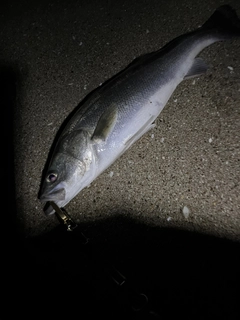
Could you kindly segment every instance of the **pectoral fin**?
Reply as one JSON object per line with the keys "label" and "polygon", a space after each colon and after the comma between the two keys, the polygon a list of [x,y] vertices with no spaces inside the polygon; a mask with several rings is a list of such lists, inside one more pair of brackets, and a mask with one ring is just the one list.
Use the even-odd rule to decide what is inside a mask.
{"label": "pectoral fin", "polygon": [[96,143],[101,143],[101,142],[106,140],[109,135],[112,131],[116,123],[117,119],[118,112],[116,107],[110,107],[103,113],[99,119],[99,120],[93,134],[91,138],[92,141]]}
{"label": "pectoral fin", "polygon": [[186,75],[185,75],[184,79],[188,79],[190,78],[199,76],[207,72],[208,67],[204,60],[200,58],[195,58],[193,64]]}

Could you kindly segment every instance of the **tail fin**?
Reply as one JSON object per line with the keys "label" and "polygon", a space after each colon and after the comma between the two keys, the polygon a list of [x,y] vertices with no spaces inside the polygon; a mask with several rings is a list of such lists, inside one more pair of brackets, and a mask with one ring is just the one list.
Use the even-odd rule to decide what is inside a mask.
{"label": "tail fin", "polygon": [[216,9],[216,10],[208,20],[203,24],[202,28],[210,30],[215,30],[220,33],[221,33],[224,38],[227,38],[240,37],[240,20],[238,17],[236,12],[231,6],[227,5],[223,5]]}

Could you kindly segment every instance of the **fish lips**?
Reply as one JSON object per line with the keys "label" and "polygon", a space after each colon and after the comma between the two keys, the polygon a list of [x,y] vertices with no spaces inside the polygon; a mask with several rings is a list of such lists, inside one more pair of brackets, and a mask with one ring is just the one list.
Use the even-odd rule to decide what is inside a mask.
{"label": "fish lips", "polygon": [[61,201],[65,200],[66,194],[65,188],[61,188],[56,190],[54,189],[52,192],[48,193],[43,193],[39,198],[42,203],[45,203],[49,201],[53,201],[53,202],[57,201]]}
{"label": "fish lips", "polygon": [[54,213],[55,211],[48,201],[51,201],[56,202],[65,200],[66,194],[66,192],[64,188],[59,188],[61,189],[53,190],[53,191],[49,193],[45,193],[40,196],[40,201],[45,205],[43,209],[45,215],[50,215]]}

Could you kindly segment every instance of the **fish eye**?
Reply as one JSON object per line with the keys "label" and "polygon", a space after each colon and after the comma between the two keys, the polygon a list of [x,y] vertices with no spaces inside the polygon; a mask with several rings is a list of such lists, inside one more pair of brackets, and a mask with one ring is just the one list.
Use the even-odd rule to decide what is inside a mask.
{"label": "fish eye", "polygon": [[57,173],[52,172],[48,174],[47,179],[46,177],[47,182],[55,182],[57,179]]}

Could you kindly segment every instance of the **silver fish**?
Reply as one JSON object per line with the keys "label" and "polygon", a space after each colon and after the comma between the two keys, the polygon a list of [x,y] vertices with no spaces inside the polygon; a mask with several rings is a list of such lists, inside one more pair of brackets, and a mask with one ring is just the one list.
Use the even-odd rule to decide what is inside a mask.
{"label": "silver fish", "polygon": [[[69,120],[57,141],[46,174],[43,178],[42,186],[39,195],[40,200],[45,204],[49,201],[55,202],[59,207],[63,207],[107,168],[144,134],[154,126],[153,122],[161,112],[177,86],[185,79],[203,74],[207,69],[206,63],[200,58],[196,57],[204,48],[216,42],[240,36],[240,21],[235,11],[227,4],[218,8],[202,26],[194,31],[180,36],[170,42],[158,51],[141,56],[133,61],[129,66],[104,84],[87,97]],[[45,213],[49,214],[54,212],[53,208],[47,204],[44,209]]]}

